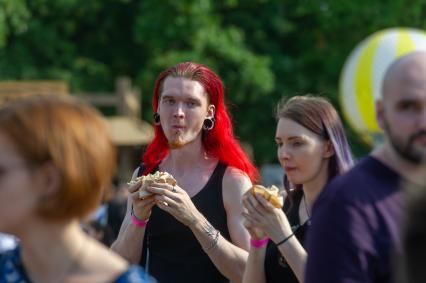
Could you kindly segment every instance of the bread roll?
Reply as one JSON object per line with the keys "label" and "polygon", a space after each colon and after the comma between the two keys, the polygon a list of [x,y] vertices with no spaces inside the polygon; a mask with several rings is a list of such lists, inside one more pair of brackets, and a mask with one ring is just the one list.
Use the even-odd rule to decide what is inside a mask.
{"label": "bread roll", "polygon": [[139,198],[143,198],[152,194],[152,193],[146,191],[146,187],[150,185],[155,182],[158,183],[167,183],[173,186],[175,186],[177,182],[176,181],[170,173],[158,171],[153,174],[149,174],[145,176],[141,176],[134,179],[129,182],[128,185],[133,185],[139,182],[141,182],[141,186],[139,190]]}
{"label": "bread roll", "polygon": [[274,207],[278,208],[282,208],[283,204],[283,198],[280,194],[279,190],[276,186],[272,185],[271,187],[265,187],[261,185],[255,185],[252,187],[252,191],[253,195],[257,194],[262,196],[271,203]]}

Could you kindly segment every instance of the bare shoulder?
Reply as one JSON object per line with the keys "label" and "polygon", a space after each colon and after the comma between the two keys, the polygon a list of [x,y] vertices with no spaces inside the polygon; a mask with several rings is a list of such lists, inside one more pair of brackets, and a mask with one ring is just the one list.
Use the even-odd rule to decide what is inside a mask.
{"label": "bare shoulder", "polygon": [[128,263],[121,257],[112,251],[108,249],[101,244],[94,241],[90,248],[91,250],[87,258],[87,267],[88,271],[98,278],[105,278],[106,282],[112,281],[110,279],[116,278],[126,271],[128,268]]}
{"label": "bare shoulder", "polygon": [[242,171],[233,167],[228,167],[224,174],[222,190],[223,199],[224,205],[227,215],[228,227],[232,241],[237,246],[245,250],[249,250],[249,236],[248,232],[243,225],[243,215],[242,217],[243,208],[242,201],[244,193],[251,188],[252,184],[248,176]]}
{"label": "bare shoulder", "polygon": [[228,167],[225,172],[223,180],[223,195],[225,203],[229,199],[241,199],[242,195],[249,189],[251,188],[252,184],[248,176],[242,171],[234,167]]}

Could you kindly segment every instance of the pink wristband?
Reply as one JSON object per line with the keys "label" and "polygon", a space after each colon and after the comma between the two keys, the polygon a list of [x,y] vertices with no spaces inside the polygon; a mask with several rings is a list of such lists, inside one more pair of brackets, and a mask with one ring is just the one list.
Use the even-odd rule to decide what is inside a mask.
{"label": "pink wristband", "polygon": [[263,247],[266,246],[269,240],[269,239],[270,238],[266,237],[262,239],[250,239],[250,242],[251,246],[258,249]]}
{"label": "pink wristband", "polygon": [[142,220],[138,219],[132,212],[131,214],[131,223],[136,226],[142,228],[146,226],[148,222],[148,219]]}

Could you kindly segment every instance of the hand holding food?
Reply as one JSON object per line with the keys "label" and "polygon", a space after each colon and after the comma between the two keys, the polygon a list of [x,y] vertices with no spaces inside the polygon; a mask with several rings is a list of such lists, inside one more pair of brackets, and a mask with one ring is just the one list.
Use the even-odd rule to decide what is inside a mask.
{"label": "hand holding food", "polygon": [[279,188],[273,185],[270,187],[265,187],[261,185],[254,185],[251,190],[254,196],[255,195],[261,195],[275,207],[278,208],[282,208],[283,204],[283,198],[280,194]]}
{"label": "hand holding food", "polygon": [[152,193],[147,191],[146,188],[154,183],[154,182],[159,183],[166,183],[175,186],[177,182],[176,181],[170,173],[158,171],[153,174],[149,174],[145,176],[141,176],[134,179],[129,182],[128,185],[133,185],[141,181],[141,185],[139,191],[139,198],[143,198],[148,196],[152,194]]}

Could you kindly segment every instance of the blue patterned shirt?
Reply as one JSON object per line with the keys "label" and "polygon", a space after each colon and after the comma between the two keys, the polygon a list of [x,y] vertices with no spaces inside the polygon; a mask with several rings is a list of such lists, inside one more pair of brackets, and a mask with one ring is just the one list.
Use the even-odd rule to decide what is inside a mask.
{"label": "blue patterned shirt", "polygon": [[[18,248],[8,251],[4,253],[0,254],[0,283],[31,283],[31,281],[28,277],[25,270],[21,260],[19,246]],[[137,266],[130,266],[128,270],[121,275],[113,283],[152,283],[155,282],[148,278],[141,268]]]}

